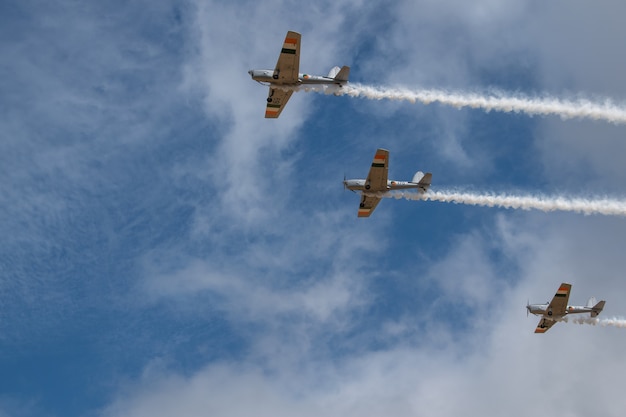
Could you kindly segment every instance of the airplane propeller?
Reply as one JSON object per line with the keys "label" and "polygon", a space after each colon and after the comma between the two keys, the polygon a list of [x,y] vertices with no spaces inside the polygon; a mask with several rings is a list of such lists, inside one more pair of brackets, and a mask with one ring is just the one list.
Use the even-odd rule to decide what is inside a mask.
{"label": "airplane propeller", "polygon": [[529,305],[529,298],[527,301],[527,307],[526,305],[527,313],[527,318],[529,315],[530,308],[529,310],[530,303]]}
{"label": "airplane propeller", "polygon": [[343,183],[343,188],[345,192],[346,189],[346,175],[344,172]]}

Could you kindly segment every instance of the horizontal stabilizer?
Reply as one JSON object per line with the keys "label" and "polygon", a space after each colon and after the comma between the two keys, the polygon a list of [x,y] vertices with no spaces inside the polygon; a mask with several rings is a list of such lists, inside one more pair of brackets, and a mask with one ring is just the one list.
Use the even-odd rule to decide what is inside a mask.
{"label": "horizontal stabilizer", "polygon": [[599,302],[592,308],[591,317],[595,317],[599,315],[602,311],[605,305],[605,301],[603,300]]}
{"label": "horizontal stabilizer", "polygon": [[432,178],[432,174],[430,173],[426,173],[420,180],[418,183],[420,192],[426,192],[430,186],[431,184]]}

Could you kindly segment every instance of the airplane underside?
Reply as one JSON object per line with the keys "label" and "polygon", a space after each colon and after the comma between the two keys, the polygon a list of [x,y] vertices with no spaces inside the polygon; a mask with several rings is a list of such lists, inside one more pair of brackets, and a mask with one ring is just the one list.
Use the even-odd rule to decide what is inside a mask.
{"label": "airplane underside", "polygon": [[573,314],[590,314],[590,317],[597,317],[602,311],[605,305],[605,301],[596,302],[594,297],[590,298],[586,306],[574,306],[568,305],[569,296],[571,288],[571,284],[566,283],[562,283],[551,301],[544,304],[526,304],[527,312],[541,317],[534,333],[544,333],[550,329],[555,323],[565,320],[566,316]]}
{"label": "airplane underside", "polygon": [[300,53],[301,34],[293,31],[288,31],[281,48],[278,60],[274,69],[252,70],[248,71],[253,80],[269,87],[265,116],[267,118],[278,118],[294,91],[304,85],[335,85],[340,86],[348,82],[350,67],[346,66],[340,67],[336,66],[331,69],[327,76],[312,75],[299,73]]}

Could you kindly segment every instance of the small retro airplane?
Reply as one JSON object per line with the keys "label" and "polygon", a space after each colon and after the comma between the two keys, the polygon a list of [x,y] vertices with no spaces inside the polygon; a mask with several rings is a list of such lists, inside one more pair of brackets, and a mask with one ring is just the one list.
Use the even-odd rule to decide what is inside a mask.
{"label": "small retro airplane", "polygon": [[535,333],[544,333],[550,329],[557,321],[559,321],[569,314],[590,313],[591,317],[595,317],[599,315],[605,306],[605,300],[596,303],[595,298],[591,297],[586,306],[569,306],[568,301],[571,288],[571,284],[566,283],[562,283],[556,293],[551,302],[543,304],[527,304],[527,311],[533,314],[543,316],[535,329]]}
{"label": "small retro airplane", "polygon": [[337,85],[342,86],[348,82],[350,68],[347,66],[332,68],[328,76],[318,76],[299,73],[300,44],[301,36],[298,32],[289,31],[286,36],[276,66],[274,70],[252,70],[248,71],[253,80],[265,85],[269,85],[269,91],[267,102],[265,118],[278,118],[284,107],[293,93],[293,88],[303,84],[330,85]]}
{"label": "small retro airplane", "polygon": [[384,149],[377,149],[370,170],[366,179],[344,179],[344,187],[354,192],[361,191],[361,200],[358,212],[358,217],[369,217],[375,209],[383,196],[379,194],[394,190],[409,189],[418,189],[420,193],[425,193],[431,185],[432,174],[418,171],[410,182],[404,181],[392,181],[388,180],[388,173],[389,151]]}

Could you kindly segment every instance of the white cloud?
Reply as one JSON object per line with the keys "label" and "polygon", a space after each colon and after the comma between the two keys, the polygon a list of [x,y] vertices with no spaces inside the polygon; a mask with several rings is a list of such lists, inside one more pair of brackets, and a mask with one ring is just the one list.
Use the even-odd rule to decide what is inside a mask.
{"label": "white cloud", "polygon": [[[444,289],[443,296],[451,303],[459,302],[472,318],[468,331],[460,332],[450,328],[450,320],[444,314],[427,317],[432,327],[422,327],[413,338],[405,335],[392,346],[376,351],[365,348],[334,358],[316,355],[311,349],[294,355],[294,347],[272,345],[284,360],[227,362],[210,365],[186,376],[164,368],[126,388],[104,415],[156,416],[174,413],[225,415],[284,415],[291,414],[369,416],[388,414],[403,416],[425,414],[434,416],[500,414],[523,416],[532,413],[551,413],[576,416],[594,412],[617,417],[626,404],[619,394],[620,379],[625,370],[619,349],[622,330],[560,323],[544,335],[532,334],[538,317],[525,318],[524,303],[529,291],[536,297],[550,297],[561,278],[545,271],[560,271],[574,282],[572,300],[583,300],[589,286],[617,298],[620,282],[602,283],[603,271],[615,268],[610,262],[622,263],[616,249],[608,258],[612,260],[598,269],[597,281],[586,280],[583,265],[606,245],[616,243],[605,239],[597,223],[616,224],[605,220],[594,221],[578,230],[560,222],[546,224],[537,216],[523,216],[511,220],[500,219],[491,244],[486,245],[482,238],[472,234],[459,238],[459,244],[428,270]],[[490,273],[490,256],[483,248],[504,244],[520,272],[520,283],[503,284],[504,277]],[[570,235],[593,235],[597,248],[579,256],[585,242]],[[441,338],[442,325],[449,336]],[[570,264],[578,256],[580,264]]]}
{"label": "white cloud", "polygon": [[[229,312],[267,323],[286,312],[303,311],[309,318],[288,328],[289,335],[308,336],[306,349],[281,333],[285,327],[266,325],[268,333],[251,343],[254,352],[237,364],[226,362],[212,364],[186,376],[169,369],[139,380],[104,413],[108,415],[158,415],[181,411],[191,415],[208,412],[215,415],[369,415],[456,415],[554,413],[561,415],[584,415],[592,412],[618,416],[625,404],[616,392],[623,369],[619,348],[620,329],[583,327],[560,323],[546,335],[532,334],[538,318],[525,318],[524,304],[528,298],[548,299],[561,281],[574,282],[573,300],[584,302],[589,295],[623,298],[618,276],[624,265],[618,250],[622,247],[621,219],[562,215],[506,212],[484,227],[451,238],[448,250],[416,278],[422,281],[410,290],[434,291],[438,297],[394,318],[387,317],[358,336],[360,347],[344,340],[347,353],[340,355],[326,344],[334,340],[323,336],[325,327],[331,335],[338,329],[330,323],[340,309],[351,314],[352,325],[359,325],[358,313],[376,304],[376,297],[366,297],[363,305],[351,302],[357,278],[335,273],[330,280],[315,280],[315,285],[298,285],[285,291],[273,284],[250,281],[244,275],[211,270],[210,264],[200,261],[173,274],[157,276],[148,289],[159,297],[181,297],[208,290],[221,295]],[[387,39],[386,52],[391,55],[402,50],[409,61],[388,71],[388,80],[411,80],[409,72],[418,67],[426,74],[419,80],[464,86],[474,82],[474,68],[467,66],[468,54],[474,54],[482,69],[501,57],[500,67],[515,66],[514,56],[522,50],[531,59],[550,59],[548,53],[537,58],[523,37],[524,21],[538,10],[485,2],[474,8],[452,4],[400,7],[398,30]],[[458,22],[469,38],[451,47],[425,30],[434,26],[451,31]],[[270,264],[266,259],[277,250],[272,244],[268,250],[256,247],[250,260],[257,266]],[[374,350],[377,329],[392,342]],[[288,251],[271,268],[285,268],[294,252]],[[411,30],[417,15],[430,26]],[[353,247],[338,262],[348,262],[359,251]],[[376,74],[380,61],[362,66]],[[462,147],[458,143],[444,146],[447,154]],[[372,291],[366,279],[356,293]],[[415,273],[405,264],[393,273]],[[555,171],[572,169],[565,160]],[[419,46],[417,34],[432,43]],[[540,157],[547,155],[548,146],[540,145]],[[498,35],[511,26],[520,31]],[[462,160],[468,155],[461,153],[448,158]],[[612,312],[619,315],[619,303],[613,303]],[[465,116],[448,123],[465,123]],[[337,228],[331,224],[321,228],[325,231]],[[314,254],[322,259],[326,251]],[[563,178],[555,174],[554,183]]]}
{"label": "white cloud", "polygon": [[[281,153],[299,138],[298,130],[312,105],[312,97],[301,97],[305,93],[295,94],[281,118],[277,120],[263,119],[267,88],[252,82],[247,73],[250,68],[273,68],[278,57],[283,37],[287,30],[303,31],[303,40],[300,71],[326,73],[329,69],[319,69],[320,62],[330,68],[335,65],[337,49],[342,43],[336,41],[343,17],[359,4],[329,2],[323,5],[303,5],[293,3],[301,12],[294,18],[289,5],[279,1],[260,3],[250,2],[247,6],[199,1],[196,3],[197,13],[191,35],[197,38],[197,48],[191,48],[190,59],[185,68],[184,91],[201,90],[207,114],[227,124],[220,139],[215,145],[215,152],[204,163],[213,183],[223,186],[220,198],[222,209],[229,217],[234,216],[237,222],[247,222],[251,225],[273,221],[272,214],[277,212],[274,205],[282,203],[269,193],[279,184],[287,192],[287,177],[294,175],[289,169],[289,160]],[[236,31],[231,30],[234,22],[243,22]],[[319,22],[312,33],[310,21]],[[268,31],[268,27],[284,29]]]}
{"label": "white cloud", "polygon": [[[301,4],[293,1],[250,2],[245,5],[196,1],[182,11],[194,25],[171,45],[157,45],[131,32],[115,32],[124,10],[108,19],[86,18],[77,11],[78,28],[65,36],[60,22],[49,32],[60,36],[45,55],[36,60],[27,50],[46,48],[45,38],[37,31],[12,50],[18,87],[9,88],[10,103],[18,104],[21,94],[36,106],[9,107],[0,122],[7,140],[0,146],[7,181],[0,185],[0,201],[8,214],[0,225],[7,239],[6,247],[22,258],[0,258],[11,274],[4,277],[0,327],[26,311],[51,334],[64,330],[67,317],[105,316],[121,322],[133,315],[173,316],[185,323],[205,323],[208,328],[219,320],[242,342],[223,358],[221,350],[181,370],[177,355],[158,345],[132,366],[146,371],[133,380],[131,370],[101,414],[126,416],[188,415],[622,415],[624,400],[618,393],[624,368],[620,352],[622,329],[558,324],[546,335],[533,334],[537,319],[525,317],[524,302],[546,300],[562,280],[574,283],[572,302],[584,302],[589,295],[607,299],[606,316],[622,314],[622,219],[550,213],[503,212],[491,219],[494,209],[441,211],[441,217],[411,216],[411,221],[429,224],[431,235],[413,235],[413,225],[395,217],[394,201],[384,201],[371,220],[355,219],[356,201],[352,196],[338,198],[326,180],[334,175],[337,165],[374,146],[396,145],[402,160],[417,144],[405,144],[413,129],[442,133],[441,143],[431,134],[434,163],[468,175],[478,169],[486,184],[507,172],[495,158],[505,153],[543,161],[544,172],[528,172],[538,186],[580,188],[609,181],[611,190],[621,189],[621,145],[616,143],[624,128],[559,120],[528,119],[528,124],[541,126],[526,147],[510,149],[503,140],[497,152],[486,139],[477,145],[468,126],[472,113],[430,108],[416,123],[401,105],[390,112],[372,107],[381,121],[394,120],[398,126],[383,125],[382,136],[367,132],[361,120],[351,121],[357,138],[344,138],[340,125],[331,146],[315,148],[304,129],[320,109],[315,106],[339,98],[297,93],[279,120],[262,119],[266,90],[246,75],[251,67],[272,67],[286,29],[303,32],[302,69],[324,73],[330,66],[346,64],[360,67],[359,78],[438,87],[488,87],[487,82],[525,86],[540,80],[549,92],[565,89],[607,92],[612,84],[621,82],[618,58],[604,52],[590,51],[597,44],[617,46],[610,30],[593,31],[603,19],[583,20],[588,9],[577,3],[568,22],[586,21],[599,41],[569,45],[577,25],[554,35],[559,9],[550,5],[521,6],[514,2],[406,2],[393,6],[357,1]],[[206,135],[206,142],[162,148],[164,143],[187,140],[184,113],[202,104],[206,124],[192,130]],[[163,339],[126,333],[116,327],[116,345],[134,349],[133,344],[168,343]],[[136,174],[135,164],[155,165],[141,174],[160,181],[124,182]],[[85,51],[86,45],[98,44],[70,66],[56,56]],[[35,261],[60,270],[33,276],[27,266]],[[48,343],[39,330],[22,325],[33,343]],[[433,263],[405,260],[423,247]],[[603,8],[591,16],[619,15],[618,9]],[[587,58],[599,57],[601,63],[569,67]],[[152,20],[138,12],[122,22]],[[516,68],[526,79],[520,82],[508,71]],[[616,19],[609,19],[609,27],[621,34]],[[594,168],[590,179],[581,160]],[[394,164],[393,173],[412,172]],[[163,352],[165,366],[152,358]],[[599,68],[612,64],[607,78]],[[103,199],[92,198],[97,191],[106,191]],[[324,160],[329,154],[335,164],[330,168]],[[398,248],[397,241],[408,242],[408,248]],[[170,53],[182,44],[185,53]],[[181,354],[193,358],[194,348]],[[38,182],[37,174],[53,182]],[[362,47],[361,36],[372,43]]]}

